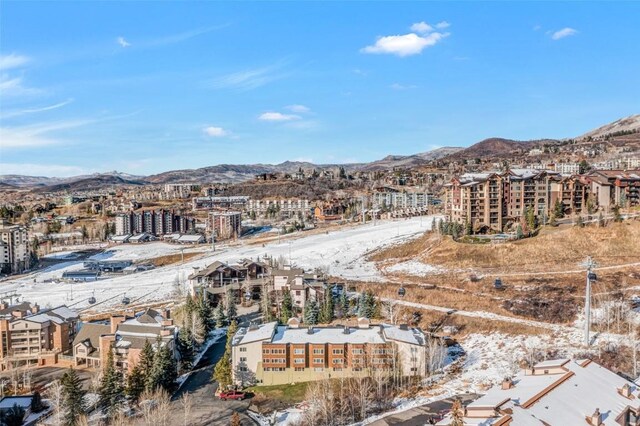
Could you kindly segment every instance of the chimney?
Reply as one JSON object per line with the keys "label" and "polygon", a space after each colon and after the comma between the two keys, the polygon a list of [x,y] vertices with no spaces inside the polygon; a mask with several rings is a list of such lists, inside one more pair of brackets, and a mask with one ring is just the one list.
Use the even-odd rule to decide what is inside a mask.
{"label": "chimney", "polygon": [[38,304],[36,303],[31,306],[31,312],[32,314],[36,314],[38,313],[40,309]]}
{"label": "chimney", "polygon": [[120,324],[125,321],[125,316],[123,315],[114,315],[110,317],[110,332],[111,334],[115,334],[119,325]]}
{"label": "chimney", "polygon": [[349,333],[350,335],[350,330],[348,325],[345,325],[344,328],[343,333],[348,335]]}
{"label": "chimney", "polygon": [[358,319],[358,328],[364,329],[368,329],[370,324],[370,323],[369,319],[362,317]]}
{"label": "chimney", "polygon": [[5,310],[3,309],[7,309],[9,305],[5,302],[3,300],[0,304],[0,309]]}
{"label": "chimney", "polygon": [[17,318],[23,318],[25,317],[25,313],[24,311],[16,310],[12,312],[12,316],[16,317]]}
{"label": "chimney", "polygon": [[314,328],[310,326],[309,328],[308,326],[307,334],[312,334],[314,333],[313,329]]}
{"label": "chimney", "polygon": [[160,332],[160,336],[170,336],[171,334],[171,330],[167,329],[162,329]]}
{"label": "chimney", "polygon": [[599,408],[596,408],[595,412],[587,419],[590,425],[593,426],[600,426],[603,424],[602,421],[602,416],[599,410]]}
{"label": "chimney", "polygon": [[166,319],[161,322],[161,325],[166,327],[167,326],[172,326],[173,324],[173,320],[171,319]]}
{"label": "chimney", "polygon": [[288,327],[291,328],[299,328],[300,324],[300,321],[295,317],[291,317],[287,322]]}
{"label": "chimney", "polygon": [[625,397],[631,399],[632,396],[631,387],[630,385],[626,383],[623,386],[619,391],[620,394]]}
{"label": "chimney", "polygon": [[505,378],[502,382],[502,390],[506,390],[510,389],[514,387],[513,382],[511,378]]}
{"label": "chimney", "polygon": [[166,308],[164,311],[164,318],[168,320],[171,319],[171,312],[169,308]]}

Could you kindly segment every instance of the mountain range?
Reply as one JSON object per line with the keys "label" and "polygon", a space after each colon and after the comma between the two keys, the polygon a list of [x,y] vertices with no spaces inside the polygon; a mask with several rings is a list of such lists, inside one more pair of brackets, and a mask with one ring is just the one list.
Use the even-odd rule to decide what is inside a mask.
{"label": "mountain range", "polygon": [[[524,155],[530,150],[537,147],[559,145],[566,142],[556,139],[549,139],[522,141],[500,138],[489,138],[465,148],[459,147],[443,147],[426,152],[409,155],[390,155],[379,160],[368,163],[334,164],[315,164],[307,162],[288,161],[278,164],[248,164],[238,165],[224,164],[194,169],[174,170],[148,176],[138,176],[115,171],[63,178],[16,175],[0,175],[0,190],[10,190],[20,188],[32,188],[41,192],[95,190],[109,186],[157,184],[183,182],[196,182],[203,183],[220,182],[235,183],[249,180],[259,173],[294,173],[301,168],[308,171],[312,169],[321,170],[337,169],[341,167],[351,171],[376,171],[397,168],[411,168],[423,166],[435,160],[441,160],[445,162],[473,159],[502,158]],[[601,139],[611,135],[627,134],[631,132],[640,132],[640,114],[620,119],[579,136],[578,140]],[[633,133],[633,141],[636,134],[640,142],[640,133]]]}

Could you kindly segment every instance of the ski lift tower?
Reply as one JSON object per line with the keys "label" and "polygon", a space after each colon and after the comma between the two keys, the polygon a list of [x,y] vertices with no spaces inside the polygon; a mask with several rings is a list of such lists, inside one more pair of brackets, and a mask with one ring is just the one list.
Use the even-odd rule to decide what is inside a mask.
{"label": "ski lift tower", "polygon": [[597,281],[597,276],[593,270],[597,265],[595,261],[588,255],[587,259],[580,265],[587,268],[586,281],[586,285],[585,318],[585,345],[588,347],[590,344],[590,335],[591,313],[591,285],[592,281]]}

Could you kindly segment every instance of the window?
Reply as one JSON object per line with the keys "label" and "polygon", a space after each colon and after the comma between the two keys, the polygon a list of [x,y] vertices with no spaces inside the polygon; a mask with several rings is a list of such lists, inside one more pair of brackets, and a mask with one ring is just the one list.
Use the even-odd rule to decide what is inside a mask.
{"label": "window", "polygon": [[320,367],[315,367],[314,370],[316,372],[323,372],[324,370],[324,368]]}
{"label": "window", "polygon": [[246,362],[247,360],[247,358],[245,357],[240,357],[239,360],[240,358],[240,362]]}
{"label": "window", "polygon": [[361,349],[352,349],[352,354],[356,355],[360,355],[363,354],[363,350]]}
{"label": "window", "polygon": [[332,362],[334,364],[343,364],[344,359],[333,359]]}
{"label": "window", "polygon": [[303,371],[306,369],[303,367],[295,367],[295,371]]}
{"label": "window", "polygon": [[322,348],[317,349],[317,348],[313,350],[313,354],[316,355],[320,355],[324,354],[324,349]]}
{"label": "window", "polygon": [[343,354],[343,349],[333,349],[333,354],[335,355],[339,355]]}
{"label": "window", "polygon": [[313,361],[313,363],[319,364],[318,363],[322,364],[324,363],[324,359],[322,358],[314,358]]}
{"label": "window", "polygon": [[342,371],[342,368],[340,367],[335,367],[334,366],[333,371]]}
{"label": "window", "polygon": [[240,347],[239,350],[241,352],[246,352],[247,350],[247,348],[245,347]]}
{"label": "window", "polygon": [[295,292],[296,296],[300,296],[301,294],[302,293],[298,290]]}
{"label": "window", "polygon": [[300,358],[296,358],[298,359],[294,359],[294,364],[304,364],[305,360]]}
{"label": "window", "polygon": [[362,371],[362,368],[358,367],[354,367],[353,369],[352,367],[352,371],[357,372]]}
{"label": "window", "polygon": [[304,348],[297,348],[295,349],[294,350],[294,354],[297,355],[304,355],[305,351]]}

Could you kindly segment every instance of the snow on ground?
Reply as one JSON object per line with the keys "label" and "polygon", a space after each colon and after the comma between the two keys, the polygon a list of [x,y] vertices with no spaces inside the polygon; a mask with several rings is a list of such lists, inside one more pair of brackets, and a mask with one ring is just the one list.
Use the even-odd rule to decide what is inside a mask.
{"label": "snow on ground", "polygon": [[440,268],[427,264],[417,260],[408,260],[410,261],[401,262],[385,268],[385,271],[391,273],[397,272],[406,274],[410,275],[423,276],[440,272],[441,270]]}
{"label": "snow on ground", "polygon": [[[266,254],[277,258],[282,257],[307,270],[319,267],[327,268],[330,274],[349,279],[368,281],[381,281],[382,276],[373,263],[366,261],[367,254],[377,248],[406,241],[417,237],[430,228],[431,217],[381,221],[316,234],[308,235],[301,233],[288,235],[295,238],[286,238],[261,245],[251,245],[244,239],[238,245],[216,246],[216,252],[211,252],[209,246],[185,247],[159,242],[144,244],[126,244],[115,246],[91,258],[112,260],[125,259],[140,261],[170,254],[180,253],[181,247],[188,251],[201,251],[203,255],[187,261],[129,275],[108,275],[96,282],[70,284],[44,281],[60,279],[64,271],[82,269],[82,261],[64,262],[20,278],[5,281],[0,287],[1,291],[17,291],[24,299],[46,306],[65,304],[81,310],[89,307],[93,310],[107,310],[120,303],[122,297],[126,294],[132,303],[167,300],[175,289],[177,278],[184,282],[195,266],[202,268],[216,260],[233,263],[245,258],[255,259]],[[90,306],[87,300],[95,293],[98,304]]]}

